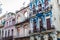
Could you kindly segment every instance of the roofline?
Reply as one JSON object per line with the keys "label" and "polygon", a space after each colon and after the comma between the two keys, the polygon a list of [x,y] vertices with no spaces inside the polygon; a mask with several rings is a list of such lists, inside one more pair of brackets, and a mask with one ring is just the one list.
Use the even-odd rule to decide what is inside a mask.
{"label": "roofline", "polygon": [[25,7],[22,9],[18,11],[15,12],[17,13],[23,10],[24,9],[30,7],[28,6],[26,7]]}

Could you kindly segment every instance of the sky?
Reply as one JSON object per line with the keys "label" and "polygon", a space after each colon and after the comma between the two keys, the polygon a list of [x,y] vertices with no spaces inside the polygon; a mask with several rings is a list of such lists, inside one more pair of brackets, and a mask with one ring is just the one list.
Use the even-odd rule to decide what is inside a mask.
{"label": "sky", "polygon": [[0,17],[5,14],[7,13],[5,12],[9,13],[7,12],[11,12],[15,13],[17,11],[15,10],[20,10],[21,8],[22,6],[23,8],[23,2],[25,5],[24,4],[25,8],[29,3],[31,1],[27,0],[0,0],[0,3],[2,3],[1,7],[2,9],[2,14],[1,12]]}

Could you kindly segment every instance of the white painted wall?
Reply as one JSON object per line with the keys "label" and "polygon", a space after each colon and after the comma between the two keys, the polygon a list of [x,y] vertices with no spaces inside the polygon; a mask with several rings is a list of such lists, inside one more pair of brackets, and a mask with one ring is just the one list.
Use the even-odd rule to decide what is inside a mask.
{"label": "white painted wall", "polygon": [[5,37],[5,31],[7,31],[7,33],[6,37],[8,37],[8,30],[10,30],[10,32],[9,36],[12,36],[12,31],[11,31],[13,28],[13,36],[16,36],[16,31],[17,33],[15,26],[11,26],[13,27],[5,28],[7,29],[3,28],[4,31],[3,35],[4,33],[3,37]]}
{"label": "white painted wall", "polygon": [[[57,2],[57,0],[51,0],[51,3],[53,7],[52,10],[53,16],[53,24],[54,24],[57,31],[60,31],[60,18],[59,20],[60,12],[60,8]],[[54,19],[55,17],[56,19],[55,21]]]}

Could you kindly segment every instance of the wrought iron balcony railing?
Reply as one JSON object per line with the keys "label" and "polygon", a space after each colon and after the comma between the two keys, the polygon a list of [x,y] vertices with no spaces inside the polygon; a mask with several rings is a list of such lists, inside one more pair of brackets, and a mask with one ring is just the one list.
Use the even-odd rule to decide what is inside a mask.
{"label": "wrought iron balcony railing", "polygon": [[47,29],[44,28],[41,20],[40,23],[40,28],[39,29],[35,28],[38,26],[34,25],[33,26],[35,27],[31,28],[34,30],[30,30],[29,33],[39,33],[45,31],[52,30],[53,29],[54,31],[55,27],[53,24],[51,27],[50,19],[51,18],[47,19],[47,27],[46,25]]}

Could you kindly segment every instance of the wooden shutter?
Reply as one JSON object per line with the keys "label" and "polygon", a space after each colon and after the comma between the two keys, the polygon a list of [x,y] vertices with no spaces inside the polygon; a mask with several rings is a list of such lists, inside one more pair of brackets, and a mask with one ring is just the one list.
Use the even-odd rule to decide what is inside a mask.
{"label": "wooden shutter", "polygon": [[40,24],[40,30],[41,32],[43,28],[43,24],[41,19]]}
{"label": "wooden shutter", "polygon": [[48,19],[47,20],[47,29],[50,30],[51,28],[50,18]]}
{"label": "wooden shutter", "polygon": [[33,31],[36,32],[36,23],[35,21],[33,25],[34,27]]}

